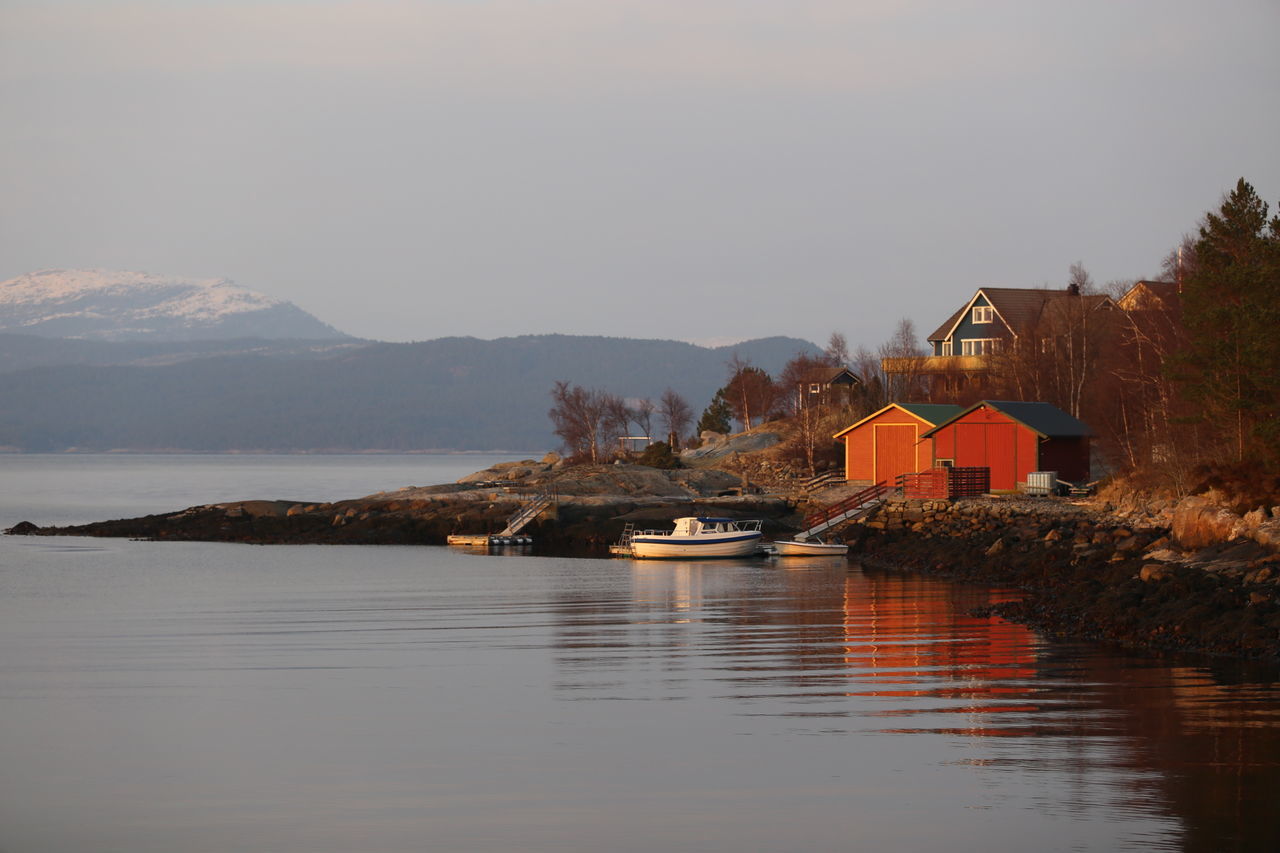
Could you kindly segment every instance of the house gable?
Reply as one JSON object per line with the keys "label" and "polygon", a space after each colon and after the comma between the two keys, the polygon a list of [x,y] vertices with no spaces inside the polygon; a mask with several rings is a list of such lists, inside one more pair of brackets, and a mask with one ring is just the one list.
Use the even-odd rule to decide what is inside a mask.
{"label": "house gable", "polygon": [[1047,468],[1058,471],[1062,478],[1072,480],[1086,479],[1089,474],[1089,430],[1082,422],[1048,403],[1013,401],[981,401],[922,434],[922,440],[933,440],[936,457],[952,459],[960,467],[985,467],[989,469],[992,490],[1011,490],[1024,483],[1029,472]]}
{"label": "house gable", "polygon": [[834,439],[841,440],[851,432],[863,425],[891,411],[896,411],[915,419],[930,427],[950,418],[961,411],[962,407],[949,404],[907,403],[891,403],[833,435]]}
{"label": "house gable", "polygon": [[922,440],[921,435],[939,421],[944,420],[960,410],[959,406],[940,404],[892,403],[836,434],[834,438],[844,442],[846,479],[853,481],[891,482],[900,474],[913,472],[931,467],[934,461],[932,440]]}
{"label": "house gable", "polygon": [[[949,318],[929,339],[934,345],[934,355],[958,355],[985,354],[987,346],[966,347],[964,341],[988,341],[1001,340],[1017,334],[1000,308],[999,300],[992,297],[998,289],[979,289],[963,307]],[[977,348],[981,352],[972,352]]]}
{"label": "house gable", "polygon": [[1033,328],[1046,315],[1056,316],[1064,313],[1064,300],[1070,298],[1084,298],[1087,310],[1116,306],[1109,297],[1100,295],[1077,297],[1068,290],[1033,288],[980,288],[960,310],[952,314],[928,339],[933,346],[933,356],[986,355],[992,350],[988,342],[1015,338]]}
{"label": "house gable", "polygon": [[1119,307],[1126,311],[1172,310],[1177,307],[1180,299],[1180,289],[1177,283],[1172,282],[1139,280],[1118,300]]}

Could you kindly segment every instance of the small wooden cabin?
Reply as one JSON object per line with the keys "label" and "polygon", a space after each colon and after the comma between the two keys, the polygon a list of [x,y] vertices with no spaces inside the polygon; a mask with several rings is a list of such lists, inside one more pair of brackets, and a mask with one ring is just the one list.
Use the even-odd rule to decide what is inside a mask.
{"label": "small wooden cabin", "polygon": [[962,407],[955,405],[915,403],[892,403],[834,435],[835,439],[844,443],[846,479],[851,481],[886,482],[892,483],[900,474],[916,472],[933,467],[935,462],[933,441],[924,439],[924,433],[962,411]]}
{"label": "small wooden cabin", "polygon": [[932,440],[935,464],[962,467],[986,467],[990,469],[990,488],[994,491],[1012,491],[1025,484],[1028,473],[1035,471],[1057,471],[1059,478],[1068,481],[1089,480],[1090,465],[1089,430],[1084,423],[1049,403],[1012,401],[981,401],[922,433],[920,438]]}

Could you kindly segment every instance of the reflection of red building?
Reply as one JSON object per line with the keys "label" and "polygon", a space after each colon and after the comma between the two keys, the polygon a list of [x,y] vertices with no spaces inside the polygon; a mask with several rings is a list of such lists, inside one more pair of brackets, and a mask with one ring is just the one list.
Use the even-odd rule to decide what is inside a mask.
{"label": "reflection of red building", "polygon": [[[1008,694],[1025,695],[1025,689],[1016,683],[1035,678],[1037,636],[1027,628],[992,616],[968,615],[973,608],[1006,600],[1008,596],[995,591],[959,587],[922,577],[850,575],[845,584],[844,606],[847,665],[859,673],[860,680],[872,681],[877,686],[862,693],[873,696],[934,696],[971,701],[955,707],[930,709],[984,715],[1035,710],[1026,704],[1002,705],[992,701]],[[1003,731],[985,724],[960,727],[971,733],[995,735]],[[954,594],[964,594],[964,600],[956,600]]]}
{"label": "reflection of red building", "polygon": [[1012,401],[982,401],[921,434],[921,439],[932,439],[937,464],[949,464],[958,467],[985,467],[990,469],[990,488],[994,491],[1013,491],[1026,482],[1028,473],[1036,471],[1056,471],[1062,480],[1080,481],[1089,479],[1090,462],[1088,426],[1049,403]]}

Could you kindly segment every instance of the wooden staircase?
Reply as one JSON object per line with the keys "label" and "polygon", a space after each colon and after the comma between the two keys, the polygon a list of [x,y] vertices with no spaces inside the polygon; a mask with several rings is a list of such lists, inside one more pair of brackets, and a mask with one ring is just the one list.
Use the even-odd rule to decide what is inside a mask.
{"label": "wooden staircase", "polygon": [[796,536],[797,540],[806,540],[816,537],[837,525],[864,517],[881,505],[897,489],[886,482],[882,482],[871,486],[837,503],[810,514],[803,521],[805,530]]}
{"label": "wooden staircase", "polygon": [[549,492],[544,492],[534,496],[517,511],[514,515],[510,517],[504,530],[495,535],[499,537],[506,537],[515,536],[531,521],[555,501],[555,495]]}
{"label": "wooden staircase", "polygon": [[525,545],[532,544],[531,537],[520,535],[523,528],[557,500],[557,495],[552,491],[546,491],[541,493],[523,498],[521,508],[509,518],[506,527],[496,534],[454,534],[447,537],[447,544],[486,547],[498,545]]}
{"label": "wooden staircase", "polygon": [[829,471],[811,478],[803,483],[803,490],[807,493],[811,493],[832,486],[841,485],[846,482],[843,472],[837,471]]}

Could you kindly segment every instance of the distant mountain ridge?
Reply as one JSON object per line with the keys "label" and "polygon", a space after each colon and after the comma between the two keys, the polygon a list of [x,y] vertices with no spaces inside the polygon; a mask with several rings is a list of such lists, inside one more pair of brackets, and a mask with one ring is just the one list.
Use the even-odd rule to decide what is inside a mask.
{"label": "distant mountain ridge", "polygon": [[0,283],[0,332],[101,341],[190,341],[243,338],[282,339],[334,339],[348,337],[294,305],[239,286],[226,279],[195,279],[136,272],[96,270],[46,270],[26,274]]}
{"label": "distant mountain ridge", "polygon": [[812,342],[776,336],[713,349],[675,341],[556,335],[525,336],[492,340],[446,338],[404,345],[349,340],[296,345],[246,340],[211,344],[108,343],[52,340],[0,334],[0,359],[11,366],[0,373],[0,447],[29,452],[98,451],[319,451],[504,450],[538,452],[557,446],[548,416],[551,388],[558,379],[628,397],[657,399],[670,386],[685,397],[697,416],[727,379],[728,361],[735,355],[776,375],[795,354],[819,352]]}

